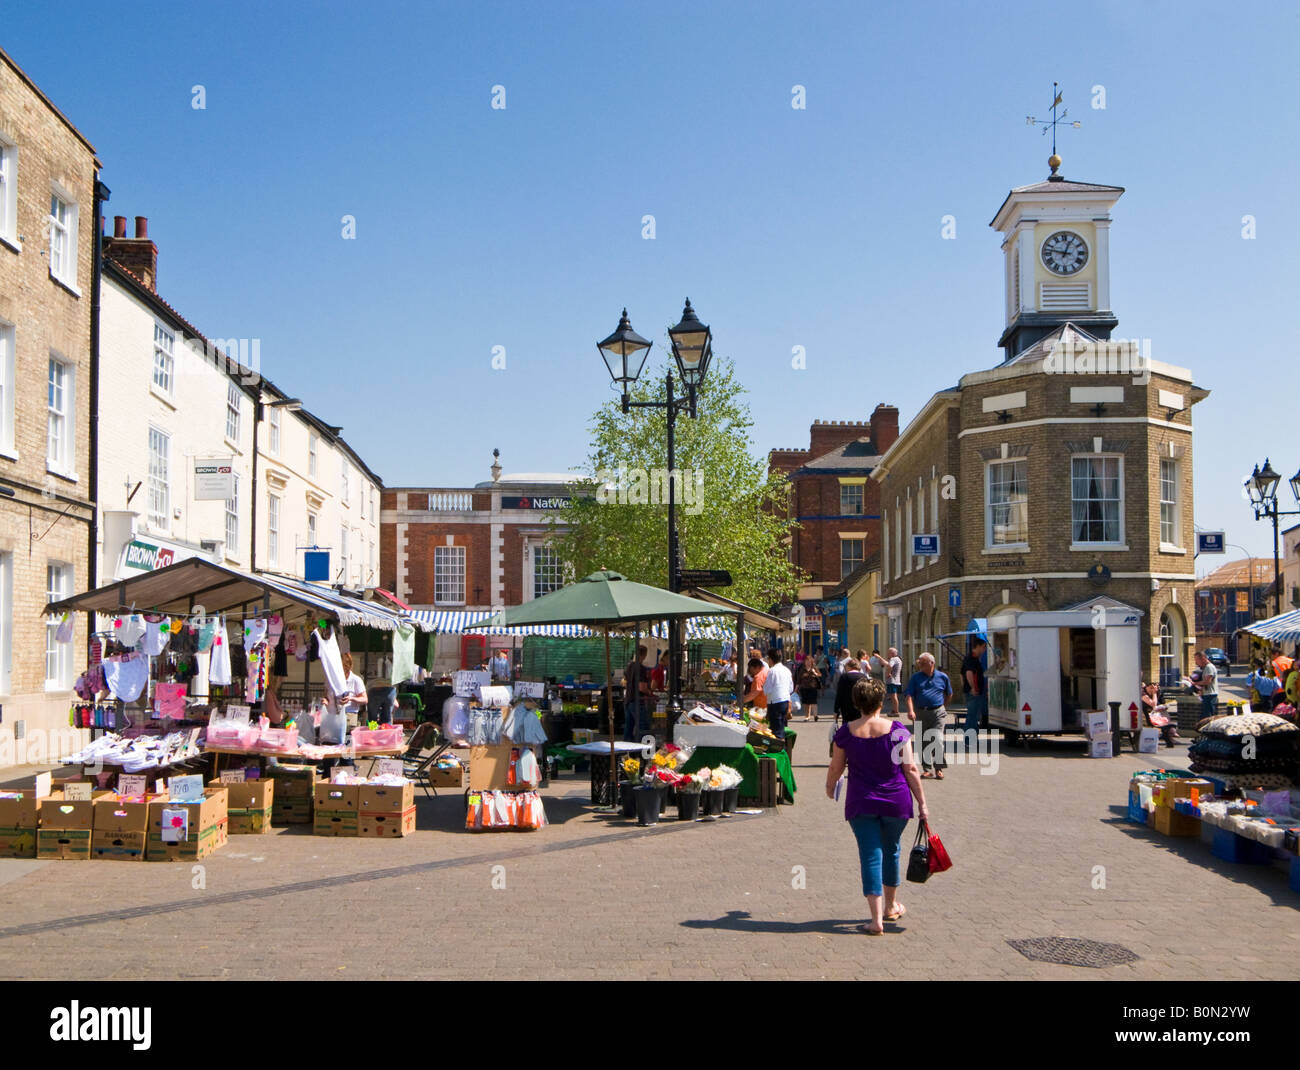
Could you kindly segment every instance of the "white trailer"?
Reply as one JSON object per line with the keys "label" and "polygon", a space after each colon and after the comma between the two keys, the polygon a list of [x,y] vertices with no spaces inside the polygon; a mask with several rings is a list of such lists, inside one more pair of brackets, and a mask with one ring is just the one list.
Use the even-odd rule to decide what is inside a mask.
{"label": "white trailer", "polygon": [[1136,732],[1141,724],[1141,681],[1140,610],[1104,597],[1055,611],[993,611],[987,620],[989,666],[987,671],[990,725],[1000,728],[1009,744],[1031,735],[1077,733],[1084,731],[1084,713],[1099,710],[1111,713],[1111,703],[1119,703],[1119,732]]}

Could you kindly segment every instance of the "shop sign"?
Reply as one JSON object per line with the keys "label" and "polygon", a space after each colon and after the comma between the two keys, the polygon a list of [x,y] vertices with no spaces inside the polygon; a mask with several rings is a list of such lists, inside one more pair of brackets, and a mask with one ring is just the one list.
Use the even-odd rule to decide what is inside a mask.
{"label": "shop sign", "polygon": [[138,540],[134,540],[127,545],[124,563],[124,567],[144,571],[151,571],[173,564],[175,560],[175,551]]}
{"label": "shop sign", "polygon": [[506,509],[515,509],[541,511],[551,511],[563,509],[572,505],[572,496],[556,496],[542,497],[522,495],[503,495],[502,502],[502,507]]}
{"label": "shop sign", "polygon": [[804,619],[802,630],[820,632],[823,627],[823,618],[819,615],[807,615]]}
{"label": "shop sign", "polygon": [[1226,533],[1222,531],[1197,532],[1197,553],[1207,553],[1222,554],[1226,552]]}
{"label": "shop sign", "polygon": [[195,459],[195,500],[230,500],[234,495],[234,476],[232,459]]}
{"label": "shop sign", "polygon": [[838,598],[824,600],[821,604],[823,613],[827,616],[831,617],[842,616],[846,615],[847,609],[847,597],[840,597]]}
{"label": "shop sign", "polygon": [[938,556],[940,552],[940,535],[936,534],[914,534],[912,538],[913,542],[913,555],[918,556]]}

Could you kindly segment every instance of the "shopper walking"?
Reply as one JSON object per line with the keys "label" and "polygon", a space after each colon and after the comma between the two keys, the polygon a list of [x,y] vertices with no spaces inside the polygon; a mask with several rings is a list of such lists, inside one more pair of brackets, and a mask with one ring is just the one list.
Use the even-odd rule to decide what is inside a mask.
{"label": "shopper walking", "polygon": [[920,820],[928,821],[929,813],[914,758],[910,734],[904,724],[886,717],[882,708],[885,686],[872,677],[860,677],[853,687],[852,697],[858,717],[836,730],[826,785],[827,797],[835,799],[835,786],[846,769],[845,814],[857,842],[863,890],[872,917],[860,930],[871,936],[883,934],[885,921],[898,921],[907,910],[896,898],[900,879],[900,840],[912,813],[912,799],[916,799]]}
{"label": "shopper walking", "polygon": [[783,662],[782,652],[774,647],[768,653],[768,670],[762,686],[767,700],[767,714],[768,726],[777,739],[785,740],[785,725],[789,716],[790,700],[794,693],[795,687],[791,672]]}
{"label": "shopper walking", "polygon": [[819,720],[817,704],[821,679],[821,675],[817,669],[812,658],[805,658],[799,672],[798,683],[801,702],[804,710],[804,721],[815,721]]}
{"label": "shopper walking", "polygon": [[921,719],[920,748],[921,752],[922,778],[943,780],[946,766],[944,731],[946,715],[946,703],[952,699],[952,687],[948,676],[937,669],[934,656],[926,651],[917,658],[915,671],[903,691],[907,699],[909,719],[915,722],[918,713]]}
{"label": "shopper walking", "polygon": [[[962,667],[963,689],[966,699],[965,730],[977,733],[988,710],[988,701],[985,686],[985,674],[983,664],[983,656],[987,649],[987,641],[977,638],[971,645],[970,652],[963,661]],[[977,741],[977,735],[968,737],[968,744]]]}
{"label": "shopper walking", "polygon": [[896,718],[900,712],[900,696],[902,689],[901,679],[902,669],[902,660],[897,649],[891,646],[887,651],[887,658],[885,665],[884,681],[886,685],[886,692],[892,707],[891,712]]}
{"label": "shopper walking", "polygon": [[649,732],[650,724],[649,706],[650,688],[648,674],[643,664],[647,651],[646,646],[638,646],[636,656],[626,667],[624,673],[624,741],[634,741]]}

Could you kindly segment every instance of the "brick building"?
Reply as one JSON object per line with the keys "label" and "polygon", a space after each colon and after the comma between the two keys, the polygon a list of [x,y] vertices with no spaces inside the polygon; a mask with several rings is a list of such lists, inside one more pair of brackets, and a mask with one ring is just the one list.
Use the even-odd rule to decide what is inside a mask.
{"label": "brick building", "polygon": [[[571,503],[574,476],[563,474],[502,474],[499,464],[492,465],[493,478],[470,488],[402,487],[384,489],[381,501],[381,585],[415,609],[441,611],[450,627],[463,620],[473,620],[505,606],[517,605],[564,586],[564,566],[549,544],[550,518]],[[460,636],[453,634],[439,634],[438,657],[452,659]]]}
{"label": "brick building", "polygon": [[71,595],[88,583],[93,550],[92,393],[92,306],[99,161],[91,144],[4,52],[0,50],[0,706],[0,765],[18,759],[7,754],[17,740],[30,759],[43,746],[45,755],[66,753],[78,746],[81,733],[68,730],[68,702],[86,644],[86,621],[77,618],[72,642],[56,641],[57,622],[47,622],[41,611],[49,599]]}
{"label": "brick building", "polygon": [[[880,457],[898,437],[898,408],[879,403],[867,421],[815,421],[810,428],[810,446],[806,449],[774,449],[769,452],[769,471],[783,474],[791,484],[790,513],[797,523],[790,536],[789,558],[804,574],[798,597],[813,625],[804,638],[809,650],[820,645],[820,635],[832,630],[843,643],[845,632],[844,613],[834,610],[823,618],[823,603],[842,582],[880,552],[879,486],[869,479]],[[844,600],[833,599],[837,607]]]}
{"label": "brick building", "polygon": [[1227,562],[1196,582],[1195,620],[1197,641],[1201,647],[1221,647],[1234,662],[1248,662],[1251,643],[1249,635],[1236,635],[1237,631],[1252,622],[1265,619],[1273,615],[1274,565],[1272,558],[1253,557]]}
{"label": "brick building", "polygon": [[[1190,371],[1149,359],[1149,344],[1107,341],[1115,318],[1109,307],[1109,211],[1123,189],[1062,180],[1054,174],[1049,181],[1011,191],[992,225],[1006,236],[1008,324],[1000,342],[1009,358],[995,368],[968,373],[953,387],[935,394],[880,460],[875,472],[883,513],[881,630],[909,664],[923,649],[941,653],[935,639],[1001,607],[1034,610],[1060,609],[1103,596],[1141,611],[1142,672],[1150,679],[1169,680],[1188,672],[1194,636],[1194,552],[1191,407],[1209,393],[1193,384]],[[912,536],[938,535],[938,555],[913,555]]]}

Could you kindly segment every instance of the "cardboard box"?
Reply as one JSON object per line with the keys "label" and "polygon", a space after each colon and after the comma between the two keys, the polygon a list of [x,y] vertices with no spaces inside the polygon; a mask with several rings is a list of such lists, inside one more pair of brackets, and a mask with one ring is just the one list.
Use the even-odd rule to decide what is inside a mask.
{"label": "cardboard box", "polygon": [[1145,727],[1140,730],[1139,749],[1140,753],[1149,753],[1153,754],[1158,752],[1160,739],[1159,730],[1153,727]]}
{"label": "cardboard box", "polygon": [[94,821],[94,806],[96,801],[112,793],[105,791],[93,791],[91,801],[75,801],[66,799],[63,792],[58,791],[39,801],[39,826],[59,830],[77,829],[92,830]]}
{"label": "cardboard box", "polygon": [[1171,800],[1175,798],[1185,798],[1190,799],[1195,796],[1199,800],[1213,794],[1213,785],[1207,780],[1199,778],[1189,778],[1165,781],[1166,797]]}
{"label": "cardboard box", "polygon": [[152,802],[158,801],[158,796],[147,797],[144,802],[122,802],[118,793],[109,793],[94,803],[94,831],[108,833],[136,833],[145,834],[149,826],[149,807]]}
{"label": "cardboard box", "polygon": [[461,789],[465,787],[465,771],[463,766],[458,765],[450,769],[440,769],[436,767],[430,767],[427,776],[427,782],[431,788],[448,788]]}
{"label": "cardboard box", "polygon": [[414,806],[414,783],[408,783],[401,786],[369,785],[358,785],[357,790],[357,810],[361,813],[394,814],[401,815]]}
{"label": "cardboard box", "polygon": [[1189,815],[1178,813],[1166,807],[1158,807],[1153,813],[1152,827],[1161,834],[1171,836],[1200,836],[1200,820]]}
{"label": "cardboard box", "polygon": [[1109,733],[1111,729],[1111,718],[1108,711],[1087,711],[1083,713],[1085,733],[1089,739],[1097,738],[1098,733]]}
{"label": "cardboard box", "polygon": [[36,855],[37,859],[56,860],[90,860],[92,829],[52,829],[42,828],[37,830],[36,847]]}
{"label": "cardboard box", "polygon": [[228,818],[228,835],[266,834],[271,833],[274,819],[272,809],[268,808],[263,810],[230,810]]}
{"label": "cardboard box", "polygon": [[314,807],[317,812],[330,811],[356,813],[358,809],[358,797],[359,785],[352,785],[321,783],[316,786],[314,792]]}
{"label": "cardboard box", "polygon": [[1089,757],[1094,758],[1109,758],[1113,757],[1113,742],[1109,739],[1103,740],[1089,740]]}
{"label": "cardboard box", "polygon": [[416,812],[413,805],[401,814],[391,813],[363,812],[359,815],[358,826],[358,835],[363,838],[394,838],[403,837],[414,832]]}
{"label": "cardboard box", "polygon": [[[517,749],[521,752],[529,745],[523,745],[506,743],[494,745],[474,745],[470,751],[470,770],[469,787],[473,790],[502,790],[527,787],[524,783],[510,784],[508,780],[511,751]],[[538,760],[540,770],[542,759],[539,755]]]}
{"label": "cardboard box", "polygon": [[241,783],[223,784],[218,780],[209,781],[209,787],[224,788],[227,792],[227,803],[228,813],[239,811],[258,811],[268,809],[273,805],[275,798],[275,781],[268,779],[260,779]]}
{"label": "cardboard box", "polygon": [[316,835],[340,837],[357,837],[359,833],[359,817],[356,811],[326,810],[316,810],[313,820],[313,831]]}
{"label": "cardboard box", "polygon": [[184,809],[189,812],[188,823],[189,840],[193,841],[197,835],[207,830],[216,828],[219,823],[223,825],[228,821],[227,791],[225,787],[207,787],[205,791],[205,797],[203,803],[172,803],[164,798],[153,801],[149,804],[149,817],[148,830],[151,841],[156,834],[161,841],[163,809]]}
{"label": "cardboard box", "polygon": [[21,828],[0,828],[0,858],[35,858],[37,853],[37,830],[33,827]]}
{"label": "cardboard box", "polygon": [[201,830],[196,837],[191,826],[189,840],[177,843],[163,842],[160,831],[156,832],[151,828],[147,840],[145,854],[146,861],[196,861],[209,856],[226,843],[228,818],[223,818],[220,823]]}
{"label": "cardboard box", "polygon": [[134,861],[144,861],[147,842],[147,833],[143,828],[136,832],[114,832],[92,831],[91,844],[91,859]]}
{"label": "cardboard box", "polygon": [[38,813],[40,800],[32,789],[24,789],[17,798],[0,798],[0,829],[34,829],[38,827]]}
{"label": "cardboard box", "polygon": [[301,767],[278,765],[270,768],[266,779],[276,785],[275,794],[277,798],[288,800],[311,799],[317,784],[321,783],[322,779],[314,766]]}
{"label": "cardboard box", "polygon": [[312,822],[314,809],[313,800],[309,797],[300,799],[288,800],[276,799],[271,812],[272,825],[304,824]]}

